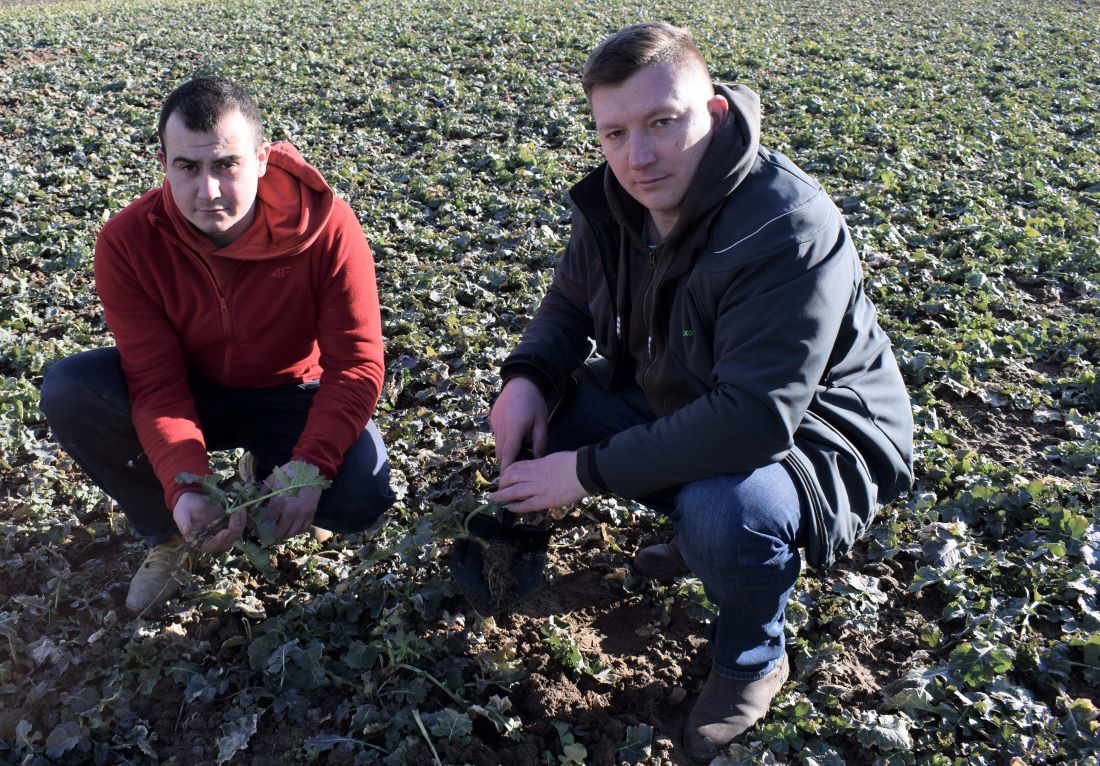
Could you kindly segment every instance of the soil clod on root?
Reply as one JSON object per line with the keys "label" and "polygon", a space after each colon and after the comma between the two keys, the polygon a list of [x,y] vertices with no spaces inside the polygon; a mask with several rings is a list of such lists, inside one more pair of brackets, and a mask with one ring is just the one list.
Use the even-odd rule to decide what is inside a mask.
{"label": "soil clod on root", "polygon": [[449,564],[456,582],[473,607],[480,613],[487,616],[510,609],[542,585],[550,534],[548,530],[496,519],[482,514],[470,520],[469,537],[455,541]]}

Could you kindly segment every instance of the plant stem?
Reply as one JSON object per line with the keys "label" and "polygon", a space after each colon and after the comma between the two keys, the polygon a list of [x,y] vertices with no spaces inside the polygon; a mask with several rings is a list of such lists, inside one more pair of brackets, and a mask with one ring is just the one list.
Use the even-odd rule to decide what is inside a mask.
{"label": "plant stem", "polygon": [[237,511],[243,509],[262,503],[270,499],[294,490],[311,487],[322,487],[325,483],[324,479],[319,481],[309,482],[276,489],[271,491],[266,494],[232,506],[224,510],[227,516],[231,515]]}
{"label": "plant stem", "polygon": [[465,700],[458,696],[439,681],[432,675],[426,671],[406,663],[398,663],[395,667],[408,670],[420,675],[433,683],[458,704],[465,706],[469,704]]}
{"label": "plant stem", "polygon": [[427,732],[416,708],[413,708],[412,713],[418,727],[432,752],[436,766],[443,766],[438,754]]}

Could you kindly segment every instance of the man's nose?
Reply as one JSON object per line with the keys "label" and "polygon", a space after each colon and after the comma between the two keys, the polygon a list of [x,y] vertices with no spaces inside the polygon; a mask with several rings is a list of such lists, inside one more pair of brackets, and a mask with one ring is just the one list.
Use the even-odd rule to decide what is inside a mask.
{"label": "man's nose", "polygon": [[200,190],[205,199],[214,200],[220,196],[220,185],[218,179],[212,174],[207,173],[203,175],[200,184]]}
{"label": "man's nose", "polygon": [[652,138],[644,134],[635,134],[631,137],[629,149],[630,154],[629,157],[631,168],[638,169],[643,168],[652,163],[655,158],[653,147]]}

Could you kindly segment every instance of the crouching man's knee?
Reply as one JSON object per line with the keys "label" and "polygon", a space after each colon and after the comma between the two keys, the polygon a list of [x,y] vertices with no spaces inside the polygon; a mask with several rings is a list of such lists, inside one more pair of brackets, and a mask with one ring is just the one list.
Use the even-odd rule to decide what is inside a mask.
{"label": "crouching man's knee", "polygon": [[129,399],[117,349],[105,348],[79,353],[60,360],[47,369],[40,391],[40,408],[59,440],[83,425],[102,428],[109,422],[120,418],[130,423]]}
{"label": "crouching man's knee", "polygon": [[372,526],[395,503],[396,497],[390,483],[390,470],[385,448],[376,426],[370,421],[360,438],[348,451],[332,485],[322,496],[315,520],[316,525],[335,532],[347,533],[365,530]]}
{"label": "crouching man's knee", "polygon": [[683,558],[690,568],[701,576],[704,571],[726,572],[732,568],[783,567],[797,550],[801,519],[800,498],[792,480],[781,465],[773,464],[749,473],[714,477],[686,484],[677,499],[677,539]]}

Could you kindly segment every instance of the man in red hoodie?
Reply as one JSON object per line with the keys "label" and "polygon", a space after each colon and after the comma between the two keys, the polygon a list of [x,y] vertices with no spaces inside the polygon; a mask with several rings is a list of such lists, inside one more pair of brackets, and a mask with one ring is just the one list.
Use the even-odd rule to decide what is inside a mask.
{"label": "man in red hoodie", "polygon": [[[106,223],[96,243],[94,279],[116,347],[84,352],[60,361],[46,373],[40,402],[59,444],[124,511],[152,549],[130,585],[126,606],[139,613],[171,596],[179,587],[173,575],[183,536],[200,532],[224,514],[198,487],[175,482],[179,473],[209,475],[208,449],[245,448],[269,475],[265,483],[278,488],[280,477],[314,466],[332,485],[324,492],[312,487],[271,500],[275,537],[282,539],[319,527],[343,533],[368,528],[393,503],[385,447],[371,419],[384,375],[380,316],[372,255],[356,215],[288,142],[264,142],[259,109],[246,91],[224,78],[204,77],[183,84],[168,96],[159,115],[160,161],[165,180]],[[209,553],[230,548],[244,529],[245,515],[239,511],[204,547]]]}

